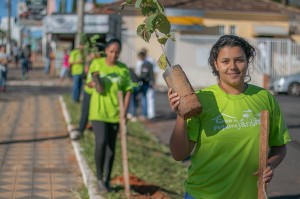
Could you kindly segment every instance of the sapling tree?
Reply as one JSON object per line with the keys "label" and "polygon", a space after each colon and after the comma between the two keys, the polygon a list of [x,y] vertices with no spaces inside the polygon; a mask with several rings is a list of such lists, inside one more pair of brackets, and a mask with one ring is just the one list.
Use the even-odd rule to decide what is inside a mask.
{"label": "sapling tree", "polygon": [[[151,39],[152,34],[154,34],[161,46],[163,54],[159,57],[158,63],[159,67],[164,70],[168,67],[172,67],[166,55],[165,44],[170,39],[175,41],[174,37],[171,34],[171,25],[164,12],[164,6],[157,0],[135,0],[135,8],[140,10],[145,19],[142,24],[138,26],[136,31],[137,35],[147,42]],[[123,10],[125,6],[133,4],[133,0],[127,0],[121,4],[119,12]]]}
{"label": "sapling tree", "polygon": [[[197,96],[188,79],[182,69],[180,65],[171,65],[166,55],[165,44],[170,39],[174,41],[174,39],[170,33],[171,29],[171,25],[168,19],[165,14],[165,9],[163,5],[157,0],[135,0],[135,8],[139,10],[145,18],[142,24],[138,25],[136,33],[141,38],[148,43],[153,33],[154,34],[161,46],[163,54],[159,57],[158,63],[159,67],[164,70],[163,76],[169,88],[172,88],[172,92],[177,92],[180,98],[180,102],[178,108],[178,114],[182,116],[185,119],[187,119],[197,115],[201,112],[202,108]],[[123,10],[125,6],[133,4],[133,0],[127,0],[121,4],[119,11]]]}

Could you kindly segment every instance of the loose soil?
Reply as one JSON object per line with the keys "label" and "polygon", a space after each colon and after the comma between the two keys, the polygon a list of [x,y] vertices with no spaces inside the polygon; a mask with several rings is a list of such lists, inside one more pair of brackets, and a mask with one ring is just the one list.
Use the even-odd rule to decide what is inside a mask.
{"label": "loose soil", "polygon": [[[135,192],[134,195],[131,191],[132,194],[130,198],[133,199],[170,199],[165,193],[161,191],[160,187],[145,182],[135,176],[131,175],[129,177],[130,189]],[[124,180],[123,176],[117,176],[111,180],[111,183],[114,185],[124,185]]]}

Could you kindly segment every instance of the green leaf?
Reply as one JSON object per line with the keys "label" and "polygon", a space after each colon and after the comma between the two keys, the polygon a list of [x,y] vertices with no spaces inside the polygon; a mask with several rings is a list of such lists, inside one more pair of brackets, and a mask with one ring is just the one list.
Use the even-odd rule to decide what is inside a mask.
{"label": "green leaf", "polygon": [[170,33],[171,27],[170,23],[166,16],[162,14],[158,14],[156,18],[155,19],[154,29],[158,29],[160,32],[165,34],[166,35]]}
{"label": "green leaf", "polygon": [[167,65],[167,59],[165,55],[163,54],[162,54],[159,59],[157,63],[160,68],[164,70],[166,69]]}
{"label": "green leaf", "polygon": [[153,14],[146,18],[144,22],[145,22],[147,30],[149,30],[152,34],[154,31],[154,27],[157,15],[155,14]]}
{"label": "green leaf", "polygon": [[135,8],[140,8],[142,3],[144,0],[137,0],[135,4]]}
{"label": "green leaf", "polygon": [[98,35],[93,35],[90,39],[90,40],[92,44],[96,43],[96,41],[101,37]]}
{"label": "green leaf", "polygon": [[163,37],[158,38],[158,42],[161,44],[165,45],[165,44],[170,37],[170,35],[166,35]]}
{"label": "green leaf", "polygon": [[146,28],[146,24],[142,24],[138,26],[137,31],[137,35],[141,37],[144,41],[149,42],[149,41],[151,37],[151,32]]}
{"label": "green leaf", "polygon": [[147,7],[143,7],[141,10],[142,14],[145,16],[149,16],[155,13],[157,9],[153,7],[145,6]]}
{"label": "green leaf", "polygon": [[133,0],[126,0],[126,3],[130,5],[131,5]]}
{"label": "green leaf", "polygon": [[154,4],[155,2],[155,7],[162,13],[164,13],[164,6],[157,0],[153,0]]}

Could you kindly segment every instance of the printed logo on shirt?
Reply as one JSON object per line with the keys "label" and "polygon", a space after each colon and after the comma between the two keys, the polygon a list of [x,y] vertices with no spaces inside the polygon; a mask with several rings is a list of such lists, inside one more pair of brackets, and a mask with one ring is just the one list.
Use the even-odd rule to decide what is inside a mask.
{"label": "printed logo on shirt", "polygon": [[118,74],[112,73],[107,75],[107,74],[100,73],[102,74],[100,75],[101,77],[102,78],[106,81],[113,83],[115,83],[120,84],[121,80],[121,78]]}
{"label": "printed logo on shirt", "polygon": [[216,131],[226,131],[232,129],[234,129],[241,130],[242,128],[255,127],[260,125],[260,113],[254,114],[250,109],[245,111],[244,110],[241,118],[234,117],[224,113],[222,113],[216,117],[211,120],[215,122],[214,123],[213,129],[216,133]]}

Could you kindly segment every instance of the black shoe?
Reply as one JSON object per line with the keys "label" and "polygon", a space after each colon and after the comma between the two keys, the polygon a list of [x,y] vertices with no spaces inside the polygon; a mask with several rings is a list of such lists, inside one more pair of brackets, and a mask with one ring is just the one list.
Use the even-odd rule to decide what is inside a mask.
{"label": "black shoe", "polygon": [[98,189],[99,193],[103,194],[108,192],[107,188],[102,180],[98,180]]}
{"label": "black shoe", "polygon": [[111,182],[107,181],[105,182],[105,186],[108,192],[112,191],[111,190],[110,183]]}

